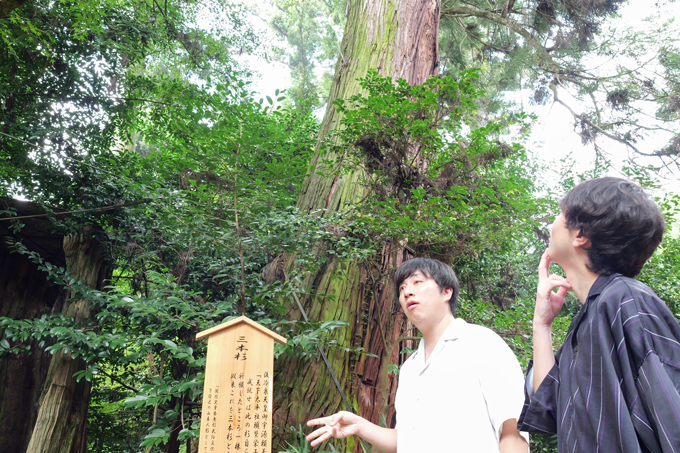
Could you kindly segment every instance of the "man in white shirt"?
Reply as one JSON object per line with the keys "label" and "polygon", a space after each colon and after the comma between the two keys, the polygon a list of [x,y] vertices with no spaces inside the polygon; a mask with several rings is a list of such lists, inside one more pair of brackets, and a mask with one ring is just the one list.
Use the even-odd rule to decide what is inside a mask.
{"label": "man in white shirt", "polygon": [[357,415],[343,411],[330,416],[308,421],[308,426],[324,425],[306,437],[313,447],[332,437],[339,438],[355,435],[372,444],[374,448],[387,453],[453,452],[528,453],[528,435],[517,432],[517,421],[524,402],[523,388],[524,378],[520,367],[512,351],[498,335],[488,329],[454,318],[459,290],[458,282],[454,272],[448,265],[432,259],[415,258],[402,264],[395,274],[395,282],[402,310],[423,335],[418,349],[402,366],[395,403],[397,418],[396,429],[382,428]]}

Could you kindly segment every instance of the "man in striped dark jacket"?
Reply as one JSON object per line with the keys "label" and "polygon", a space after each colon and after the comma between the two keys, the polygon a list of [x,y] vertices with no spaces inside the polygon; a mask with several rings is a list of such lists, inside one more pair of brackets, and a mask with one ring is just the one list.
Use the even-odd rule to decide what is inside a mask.
{"label": "man in striped dark jacket", "polygon": [[[527,375],[525,403],[519,422],[519,431],[558,434],[559,452],[680,452],[680,327],[669,309],[650,288],[634,279],[661,241],[665,226],[659,209],[637,184],[618,178],[605,177],[583,182],[571,190],[560,203],[562,212],[553,223],[550,244],[539,264],[539,281],[533,325],[534,337],[534,358]],[[563,346],[553,355],[551,325],[570,289],[584,305],[571,324]],[[549,273],[550,261],[555,261],[566,272],[566,278]]]}

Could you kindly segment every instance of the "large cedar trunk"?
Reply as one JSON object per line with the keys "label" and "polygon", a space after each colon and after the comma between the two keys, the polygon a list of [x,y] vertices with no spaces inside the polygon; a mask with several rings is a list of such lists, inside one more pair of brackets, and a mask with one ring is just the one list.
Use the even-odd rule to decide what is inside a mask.
{"label": "large cedar trunk", "polygon": [[[77,383],[73,376],[76,372],[85,369],[85,363],[80,359],[72,359],[69,354],[59,351],[53,356],[40,399],[40,407],[27,452],[32,453],[79,453],[84,450],[85,425],[90,396],[90,383],[83,379]],[[104,257],[96,240],[84,238],[80,235],[64,237],[63,247],[66,258],[66,267],[72,276],[97,289],[102,289],[106,274],[104,263]],[[64,315],[82,321],[90,316],[89,301],[69,299],[63,309]]]}
{"label": "large cedar trunk", "polygon": [[[312,296],[301,300],[311,320],[344,320],[350,325],[335,336],[342,346],[361,347],[378,357],[357,356],[337,349],[330,353],[328,358],[355,411],[373,423],[394,427],[395,419],[393,404],[397,381],[395,375],[387,375],[387,364],[399,364],[399,346],[396,340],[406,331],[406,321],[392,292],[389,278],[394,268],[407,258],[405,250],[399,244],[384,244],[380,261],[380,280],[369,283],[368,272],[354,263],[333,261],[303,282],[312,294],[333,296],[322,304],[314,302]],[[319,142],[339,125],[340,117],[332,103],[336,98],[347,99],[361,90],[356,79],[366,75],[369,68],[376,68],[380,74],[405,79],[412,85],[422,84],[429,77],[438,73],[438,33],[440,0],[350,0],[347,23],[326,113],[320,129]],[[305,425],[306,420],[346,409],[325,364],[319,360],[280,357],[276,363],[276,385],[274,423],[280,429],[277,440],[281,446],[283,430],[291,426]],[[305,212],[320,210],[330,213],[357,202],[365,196],[359,173],[326,178],[315,174],[309,176],[298,202],[298,208]],[[348,439],[348,449],[360,450],[354,439]],[[298,319],[302,316],[294,307],[289,314],[291,318]],[[294,262],[290,256],[286,263],[289,273]],[[343,279],[334,278],[342,267]],[[321,156],[315,155],[312,163],[316,164]]]}

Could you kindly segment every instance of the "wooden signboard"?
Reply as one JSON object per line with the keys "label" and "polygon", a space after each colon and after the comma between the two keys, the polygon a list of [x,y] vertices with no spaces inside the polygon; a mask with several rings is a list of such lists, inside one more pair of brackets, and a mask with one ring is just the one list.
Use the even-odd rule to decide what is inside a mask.
{"label": "wooden signboard", "polygon": [[244,316],[238,318],[197,334],[197,340],[208,336],[208,346],[199,443],[199,453],[271,453],[274,340],[284,345],[287,340]]}

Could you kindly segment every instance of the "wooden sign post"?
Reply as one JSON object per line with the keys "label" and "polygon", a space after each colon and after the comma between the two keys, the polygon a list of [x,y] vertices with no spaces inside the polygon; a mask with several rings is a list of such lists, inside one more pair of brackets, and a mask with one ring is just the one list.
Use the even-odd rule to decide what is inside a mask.
{"label": "wooden sign post", "polygon": [[244,316],[238,318],[197,334],[196,339],[208,338],[208,346],[199,443],[199,453],[271,453],[274,340],[286,345],[286,339]]}

